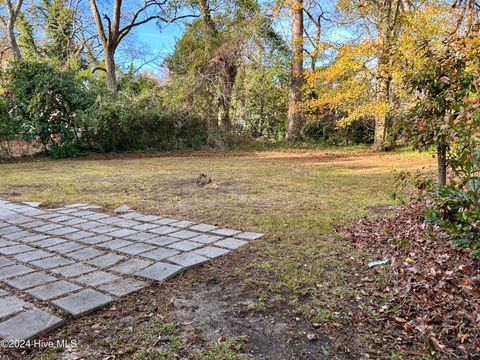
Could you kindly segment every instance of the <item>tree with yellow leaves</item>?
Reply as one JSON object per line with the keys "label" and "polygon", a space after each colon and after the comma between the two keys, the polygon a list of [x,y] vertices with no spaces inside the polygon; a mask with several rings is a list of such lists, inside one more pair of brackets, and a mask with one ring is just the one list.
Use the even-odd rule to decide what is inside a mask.
{"label": "tree with yellow leaves", "polygon": [[339,121],[339,126],[346,126],[357,119],[368,117],[375,119],[374,147],[381,150],[385,145],[387,130],[387,114],[395,106],[393,86],[393,68],[396,61],[398,40],[405,25],[406,15],[413,6],[412,1],[400,0],[339,0],[336,5],[341,25],[355,31],[355,36],[349,40],[334,45],[332,49],[335,54],[334,60],[319,70],[310,72],[306,76],[308,84],[320,90],[321,95],[316,99],[309,101],[307,105],[315,107],[322,106],[339,110],[346,115]]}

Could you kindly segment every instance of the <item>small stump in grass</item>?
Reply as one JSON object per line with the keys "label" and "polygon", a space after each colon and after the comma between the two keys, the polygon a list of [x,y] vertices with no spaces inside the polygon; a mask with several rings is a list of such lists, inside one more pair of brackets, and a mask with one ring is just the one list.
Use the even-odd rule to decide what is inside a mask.
{"label": "small stump in grass", "polygon": [[207,185],[212,183],[212,179],[205,173],[200,173],[196,180],[196,185],[200,187],[203,187]]}

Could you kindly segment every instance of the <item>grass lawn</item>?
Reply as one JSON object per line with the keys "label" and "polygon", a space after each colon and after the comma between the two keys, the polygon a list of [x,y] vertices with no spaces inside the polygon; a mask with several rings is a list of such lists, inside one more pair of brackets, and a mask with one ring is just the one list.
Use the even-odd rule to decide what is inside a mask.
{"label": "grass lawn", "polygon": [[[80,357],[95,358],[99,352],[123,358],[154,359],[184,357],[208,359],[241,359],[244,353],[257,358],[307,358],[318,359],[316,344],[328,344],[333,354],[338,354],[338,358],[357,358],[364,352],[359,346],[369,339],[351,328],[342,328],[342,322],[351,318],[351,309],[364,306],[355,286],[360,274],[354,273],[369,255],[360,253],[333,232],[334,226],[368,214],[378,214],[382,206],[394,204],[389,194],[394,190],[395,171],[434,171],[434,161],[430,155],[410,152],[373,153],[365,149],[334,150],[304,149],[288,150],[229,152],[210,151],[149,156],[131,155],[73,160],[30,162],[0,165],[0,196],[19,201],[42,201],[47,207],[76,201],[102,205],[109,209],[125,204],[144,212],[221,225],[248,231],[265,232],[267,236],[232,254],[170,281],[145,297],[153,300],[130,312],[155,312],[146,322],[131,321],[139,331],[126,331],[132,326],[120,325],[120,316],[95,315],[75,321],[57,334],[78,336],[101,319],[102,332],[99,338],[84,337],[77,351]],[[192,324],[177,323],[182,314],[178,307],[153,306],[152,301],[167,303],[171,295],[178,298],[183,296],[189,299],[199,299],[196,306],[215,313],[217,300],[230,309],[245,309],[245,314],[231,313],[231,322],[268,318],[268,324],[283,323],[290,330],[280,333],[278,341],[283,344],[292,337],[290,345],[276,347],[274,340],[259,344],[251,328],[230,326],[221,334],[210,333],[196,323],[196,339],[191,341],[187,336]],[[170,330],[168,340],[159,349],[154,337],[145,336],[145,332],[162,333],[166,327]],[[211,176],[213,183],[204,187],[196,187],[195,180],[201,171]],[[306,341],[303,332],[318,332],[319,341]],[[137,303],[144,294],[138,294],[124,300],[125,304]],[[221,335],[228,337],[221,347],[213,339]],[[220,299],[202,302],[213,294],[223,294]],[[319,329],[308,326],[313,323],[326,325]],[[56,356],[45,351],[42,356]],[[246,335],[241,341],[231,340]],[[263,356],[270,351],[273,357]],[[258,321],[256,328],[264,326]],[[206,295],[198,294],[200,288]]]}

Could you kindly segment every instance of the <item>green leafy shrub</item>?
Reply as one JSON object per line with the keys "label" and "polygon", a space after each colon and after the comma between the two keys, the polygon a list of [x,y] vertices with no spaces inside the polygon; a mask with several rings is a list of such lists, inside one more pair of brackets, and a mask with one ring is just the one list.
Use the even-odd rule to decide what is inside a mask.
{"label": "green leafy shrub", "polygon": [[[434,184],[429,185],[428,190],[431,200],[426,210],[426,214],[425,219],[428,224],[434,224],[439,226],[448,231],[457,245],[471,248],[474,255],[480,255],[480,176],[470,177],[464,186],[460,186],[456,182],[443,187],[439,187]],[[478,152],[476,161],[480,161],[480,152]]]}
{"label": "green leafy shrub", "polygon": [[[445,119],[442,130],[447,141],[450,145],[448,150],[449,182],[446,186],[437,186],[431,179],[427,187],[427,192],[431,200],[426,211],[426,222],[437,225],[447,230],[458,245],[471,248],[473,254],[480,255],[480,112],[478,108],[479,98],[478,91],[474,91],[465,99],[462,108],[458,116],[450,116]],[[475,82],[475,90],[480,90],[477,85]]]}
{"label": "green leafy shrub", "polygon": [[86,147],[106,152],[114,151],[147,150],[166,150],[192,148],[197,148],[206,143],[207,135],[203,123],[191,118],[177,118],[168,114],[164,110],[161,100],[150,91],[146,91],[139,95],[126,91],[113,96],[108,94],[97,97],[96,102],[81,115],[84,126],[84,143]]}
{"label": "green leafy shrub", "polygon": [[8,113],[6,121],[14,128],[15,134],[23,140],[32,141],[39,140],[47,151],[53,146],[58,147],[69,145],[79,140],[78,113],[88,106],[88,99],[83,84],[71,71],[61,69],[50,63],[30,62],[14,63],[6,72],[5,77],[6,81],[5,91],[8,95]]}
{"label": "green leafy shrub", "polygon": [[375,120],[366,118],[359,119],[347,127],[338,127],[337,124],[340,119],[346,115],[327,110],[325,111],[320,110],[318,113],[310,113],[307,117],[308,121],[303,130],[303,137],[310,140],[317,141],[330,145],[341,145],[364,144],[373,143],[374,121]]}

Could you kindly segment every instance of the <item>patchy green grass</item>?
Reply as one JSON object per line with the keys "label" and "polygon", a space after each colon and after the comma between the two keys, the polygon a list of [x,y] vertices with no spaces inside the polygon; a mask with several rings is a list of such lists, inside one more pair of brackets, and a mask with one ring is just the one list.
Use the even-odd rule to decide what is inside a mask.
{"label": "patchy green grass", "polygon": [[[0,195],[15,200],[41,201],[50,206],[75,202],[97,203],[111,209],[125,203],[139,211],[266,233],[266,237],[238,251],[248,260],[233,263],[226,276],[241,282],[255,293],[258,302],[247,307],[249,311],[262,311],[280,304],[287,305],[293,313],[306,316],[313,322],[325,322],[349,317],[348,302],[355,296],[353,267],[363,255],[331,231],[334,226],[367,214],[382,213],[382,206],[394,204],[390,195],[394,189],[395,172],[419,170],[430,173],[435,165],[430,155],[410,152],[374,153],[364,149],[337,150],[303,149],[232,152],[205,152],[172,154],[155,157],[143,157],[132,155],[107,159],[91,159],[32,162],[0,165]],[[174,329],[169,329],[167,324],[154,324],[154,331],[146,327],[135,336],[141,344],[163,332],[170,331],[168,346],[137,354],[136,359],[161,359],[183,346],[177,342]],[[230,340],[207,349],[202,355],[204,359],[240,359],[241,346],[235,347]],[[204,187],[196,187],[195,180],[201,171],[211,176],[213,183]],[[125,346],[121,338],[108,346],[121,349]]]}

